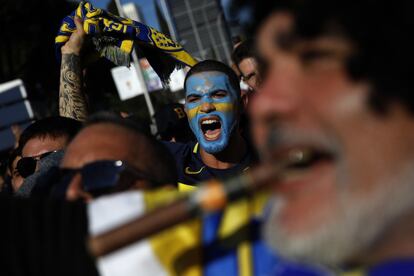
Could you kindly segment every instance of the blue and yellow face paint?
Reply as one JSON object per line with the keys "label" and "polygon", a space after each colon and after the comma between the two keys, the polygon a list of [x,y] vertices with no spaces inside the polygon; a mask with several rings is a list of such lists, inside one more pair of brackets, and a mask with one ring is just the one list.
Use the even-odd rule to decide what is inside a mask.
{"label": "blue and yellow face paint", "polygon": [[186,102],[185,106],[190,126],[200,145],[207,153],[217,153],[223,151],[227,146],[238,121],[238,117],[240,98],[240,94],[233,88],[227,75],[218,71],[209,71],[192,74],[187,80],[186,85]]}

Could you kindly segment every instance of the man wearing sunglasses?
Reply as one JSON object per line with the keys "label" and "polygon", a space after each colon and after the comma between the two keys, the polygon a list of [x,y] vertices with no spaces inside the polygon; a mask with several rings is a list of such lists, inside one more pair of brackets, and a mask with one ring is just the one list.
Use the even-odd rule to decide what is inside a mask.
{"label": "man wearing sunglasses", "polygon": [[89,201],[101,195],[128,190],[157,188],[164,186],[175,186],[177,179],[175,165],[172,157],[164,146],[153,138],[144,134],[134,122],[109,114],[98,114],[90,118],[84,127],[69,145],[63,158],[58,175],[59,184],[55,193],[60,194],[64,193],[67,200],[80,200]]}
{"label": "man wearing sunglasses", "polygon": [[25,197],[29,196],[38,179],[52,167],[58,165],[62,154],[57,152],[64,149],[81,127],[81,123],[73,119],[62,117],[49,117],[35,122],[24,130],[19,140],[18,150],[21,152],[21,158],[17,163],[16,168],[19,173],[24,179],[23,184],[15,190],[16,195]]}

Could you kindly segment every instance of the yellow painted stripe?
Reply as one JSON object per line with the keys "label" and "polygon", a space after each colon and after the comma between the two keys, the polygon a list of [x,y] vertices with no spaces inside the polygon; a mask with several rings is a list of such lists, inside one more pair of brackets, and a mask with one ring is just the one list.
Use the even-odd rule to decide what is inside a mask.
{"label": "yellow painted stripe", "polygon": [[[223,113],[226,112],[232,111],[234,107],[234,104],[232,103],[213,103],[216,109],[216,111],[223,112]],[[196,116],[199,111],[200,107],[200,105],[197,106],[191,109],[187,109],[187,115],[190,120]]]}

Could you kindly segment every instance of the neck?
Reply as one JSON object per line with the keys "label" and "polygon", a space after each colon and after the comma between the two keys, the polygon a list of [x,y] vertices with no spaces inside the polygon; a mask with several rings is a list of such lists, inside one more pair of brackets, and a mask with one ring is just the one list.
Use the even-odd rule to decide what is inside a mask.
{"label": "neck", "polygon": [[240,133],[236,132],[231,138],[227,147],[222,151],[218,153],[213,154],[207,153],[204,149],[200,147],[200,152],[201,158],[204,164],[209,167],[217,169],[227,169],[232,167],[236,165],[241,162],[246,153],[247,149],[245,140],[241,137]]}
{"label": "neck", "polygon": [[377,242],[376,245],[370,248],[355,258],[354,261],[357,265],[371,266],[395,259],[405,259],[409,258],[414,259],[414,210],[403,216],[387,231],[383,234]]}

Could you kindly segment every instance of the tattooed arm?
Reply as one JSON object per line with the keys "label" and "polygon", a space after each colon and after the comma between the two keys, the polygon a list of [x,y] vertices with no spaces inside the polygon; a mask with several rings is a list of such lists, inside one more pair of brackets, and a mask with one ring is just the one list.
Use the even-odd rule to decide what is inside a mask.
{"label": "tattooed arm", "polygon": [[59,112],[60,116],[72,118],[81,121],[85,121],[88,114],[85,96],[82,91],[82,71],[80,61],[80,57],[74,54],[62,54],[61,74],[60,78],[59,101]]}
{"label": "tattooed arm", "polygon": [[82,72],[80,55],[84,42],[86,34],[83,30],[83,25],[81,20],[77,17],[75,17],[75,23],[77,28],[68,41],[61,49],[62,54],[61,69],[59,93],[59,112],[60,116],[72,118],[81,121],[85,121],[88,115],[86,100],[82,90],[83,83],[82,80]]}

